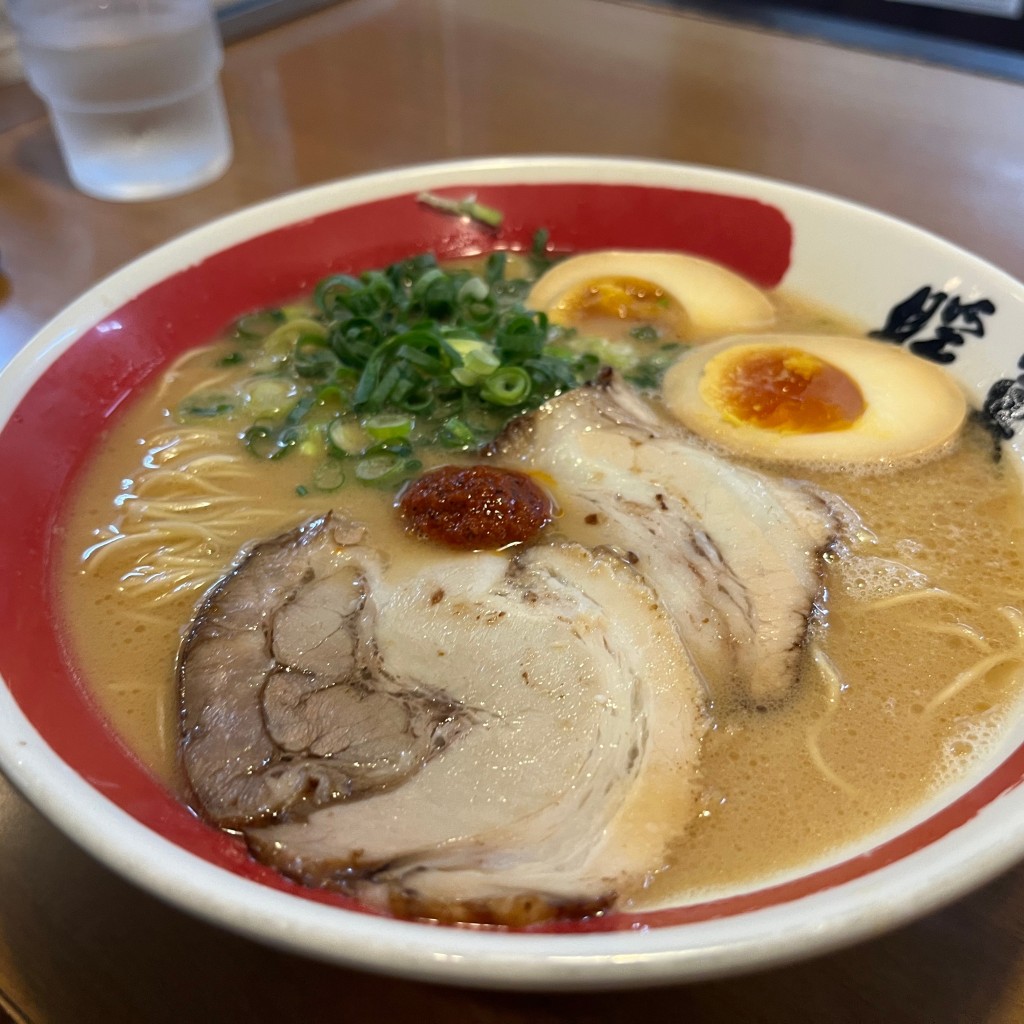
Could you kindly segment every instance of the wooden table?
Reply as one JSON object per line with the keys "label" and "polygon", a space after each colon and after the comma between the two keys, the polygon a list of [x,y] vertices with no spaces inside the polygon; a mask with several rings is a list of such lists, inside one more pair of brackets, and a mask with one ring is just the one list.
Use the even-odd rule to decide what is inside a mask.
{"label": "wooden table", "polygon": [[[508,153],[602,153],[664,158],[742,169],[837,193],[916,221],[1024,277],[1024,86],[866,54],[657,10],[585,0],[350,0],[229,47],[224,80],[237,149],[233,165],[221,181],[182,198],[135,205],[106,204],[71,188],[42,110],[22,86],[0,88],[0,264],[10,283],[0,291],[0,361],[6,361],[48,317],[101,276],[169,237],[240,206],[308,184],[386,166],[454,157]],[[942,912],[840,954],[750,977],[634,993],[558,996],[461,991],[375,977],[282,955],[190,919],[126,884],[71,845],[0,779],[0,988],[29,1021],[44,1022],[428,1022],[781,1021],[1024,1022],[1024,866]]]}

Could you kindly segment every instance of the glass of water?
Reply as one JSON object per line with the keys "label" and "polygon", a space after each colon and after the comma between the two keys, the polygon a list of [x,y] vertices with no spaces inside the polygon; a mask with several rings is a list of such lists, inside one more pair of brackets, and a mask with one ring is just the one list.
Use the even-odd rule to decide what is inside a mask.
{"label": "glass of water", "polygon": [[224,55],[209,0],[7,0],[27,78],[46,103],[71,178],[82,191],[98,198],[114,200],[143,200],[175,195],[198,187],[220,176],[231,161],[232,145],[219,79]]}

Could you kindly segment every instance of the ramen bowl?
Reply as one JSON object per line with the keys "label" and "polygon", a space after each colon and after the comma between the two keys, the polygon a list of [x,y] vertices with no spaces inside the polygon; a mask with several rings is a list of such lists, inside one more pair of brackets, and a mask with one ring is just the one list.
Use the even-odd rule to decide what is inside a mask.
{"label": "ramen bowl", "polygon": [[[1024,455],[1017,428],[1024,417],[1024,285],[954,245],[877,212],[788,185],[710,169],[644,161],[541,157],[482,160],[397,169],[309,189],[240,211],[164,245],[107,278],[58,315],[21,351],[0,377],[0,502],[2,506],[0,652],[0,769],[58,827],[116,872],[188,912],[261,941],[331,962],[444,983],[519,988],[617,987],[713,977],[791,961],[874,935],[959,897],[1019,860],[1024,850],[1024,716],[1017,716],[970,767],[896,819],[806,864],[702,898],[618,910],[518,929],[462,926],[393,918],[344,895],[301,887],[252,859],[240,838],[207,825],[127,748],[98,707],[63,629],[65,615],[55,569],[64,501],[113,418],[183,350],[218,336],[239,316],[306,292],[325,275],[377,267],[422,251],[455,258],[500,248],[529,248],[535,229],[545,227],[559,248],[683,250],[727,266],[761,286],[804,294],[936,364],[958,381],[1007,464],[1017,467]],[[459,199],[470,196],[505,215],[500,230],[416,202],[423,191]]]}

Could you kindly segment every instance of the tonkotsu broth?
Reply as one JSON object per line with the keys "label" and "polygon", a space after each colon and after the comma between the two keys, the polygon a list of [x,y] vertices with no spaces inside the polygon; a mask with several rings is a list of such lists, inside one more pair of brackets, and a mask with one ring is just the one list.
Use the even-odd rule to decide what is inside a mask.
{"label": "tonkotsu broth", "polygon": [[[799,474],[840,495],[857,511],[872,534],[851,543],[849,552],[828,557],[826,612],[813,627],[802,676],[791,698],[770,709],[716,706],[703,750],[704,805],[668,868],[656,875],[638,905],[701,895],[770,876],[806,863],[883,825],[962,772],[1000,737],[1019,698],[1023,593],[1020,588],[1024,510],[1019,479],[1010,459],[995,463],[990,436],[972,425],[955,451],[924,465],[877,476],[811,471]],[[166,380],[135,403],[103,439],[69,506],[60,585],[74,657],[116,730],[146,764],[180,794],[187,792],[176,761],[179,721],[174,659],[200,593],[190,589],[151,603],[145,585],[122,580],[142,559],[112,548],[83,565],[83,553],[96,543],[97,530],[121,518],[147,461],[181,429],[167,411],[207,380],[230,346],[226,341],[192,355]],[[333,506],[372,526],[374,543],[396,559],[428,559],[446,554],[406,535],[393,508],[393,492],[348,483],[336,493],[296,493],[309,480],[309,462],[300,453],[263,463],[241,452],[242,473],[230,481],[232,525],[219,524],[212,548],[225,572],[243,544],[280,533]],[[826,310],[779,295],[780,330],[858,333]],[[1006,659],[936,707],[935,700],[959,673],[1004,651]],[[237,452],[236,427],[201,427],[210,434],[202,453]],[[593,545],[593,529],[563,520],[555,528]],[[831,681],[809,652],[821,650],[840,675]],[[926,586],[914,589],[908,569],[926,575]],[[459,460],[444,450],[436,462]]]}

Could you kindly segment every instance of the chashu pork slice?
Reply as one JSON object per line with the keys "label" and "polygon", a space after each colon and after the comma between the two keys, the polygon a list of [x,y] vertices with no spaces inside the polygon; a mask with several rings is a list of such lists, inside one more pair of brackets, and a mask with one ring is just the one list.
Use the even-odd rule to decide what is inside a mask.
{"label": "chashu pork slice", "polygon": [[614,548],[649,582],[680,629],[712,697],[760,703],[783,697],[794,684],[809,620],[822,587],[824,552],[856,517],[840,500],[805,483],[772,477],[736,464],[719,455],[658,414],[648,401],[607,375],[595,383],[563,395],[510,424],[491,449],[505,461],[518,460],[544,475],[576,535]]}
{"label": "chashu pork slice", "polygon": [[[703,720],[700,682],[676,629],[645,582],[620,559],[569,543],[536,546],[517,553],[443,553],[408,571],[392,566],[349,525],[332,514],[278,540],[255,548],[201,609],[180,661],[185,710],[184,761],[200,806],[213,821],[243,829],[256,856],[306,884],[339,888],[403,914],[512,923],[598,911],[615,903],[663,866],[668,850],[694,818],[698,790],[697,763]],[[231,648],[218,658],[214,647],[224,638]]]}
{"label": "chashu pork slice", "polygon": [[[468,710],[419,674],[406,679],[396,677],[382,660],[377,640],[380,559],[359,545],[365,529],[329,515],[255,547],[205,599],[181,648],[178,670],[182,701],[182,762],[196,796],[207,816],[223,827],[240,827],[285,814],[307,813],[314,807],[400,783],[450,742],[467,723]],[[341,552],[364,552],[363,559],[334,557]]]}

